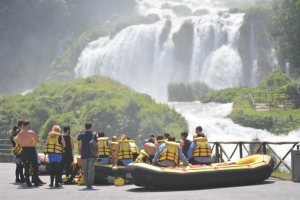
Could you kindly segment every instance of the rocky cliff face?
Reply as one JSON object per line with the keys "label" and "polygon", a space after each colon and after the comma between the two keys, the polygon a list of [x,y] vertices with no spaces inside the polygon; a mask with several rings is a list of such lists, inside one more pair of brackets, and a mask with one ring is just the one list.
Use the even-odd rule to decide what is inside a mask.
{"label": "rocky cliff face", "polygon": [[264,9],[261,7],[255,7],[252,9],[248,10],[244,17],[243,25],[240,27],[239,50],[240,56],[242,60],[243,68],[244,85],[249,86],[256,86],[258,82],[264,78],[271,72],[275,69],[278,69],[280,66],[274,52],[274,45],[272,41],[269,36],[269,26],[267,16]]}

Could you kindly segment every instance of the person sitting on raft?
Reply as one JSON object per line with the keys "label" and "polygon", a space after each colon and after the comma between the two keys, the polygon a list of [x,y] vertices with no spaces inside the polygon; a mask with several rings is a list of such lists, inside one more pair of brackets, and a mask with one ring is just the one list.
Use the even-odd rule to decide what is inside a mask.
{"label": "person sitting on raft", "polygon": [[163,138],[164,136],[164,140],[168,140],[169,136],[170,138],[170,133],[164,133]]}
{"label": "person sitting on raft", "polygon": [[120,136],[120,140],[118,141],[118,145],[116,147],[116,155],[119,155],[116,157],[116,161],[117,165],[123,166],[127,166],[129,164],[133,162],[133,158],[131,148],[129,142],[130,142],[127,138],[125,134],[123,134]]}
{"label": "person sitting on raft", "polygon": [[197,126],[195,131],[195,135],[194,133],[193,138],[197,138],[199,136],[196,136],[200,133],[205,135],[203,136],[206,137],[206,136],[202,131],[202,127],[201,126]]}
{"label": "person sitting on raft", "polygon": [[110,142],[108,137],[105,137],[105,133],[104,132],[100,132],[99,134],[98,132],[98,137],[97,141],[98,141],[99,152],[98,163],[102,165],[108,164],[109,162],[109,158],[111,155],[113,161],[114,159],[114,157],[112,149],[111,142]]}
{"label": "person sitting on raft", "polygon": [[118,140],[117,136],[114,136],[113,135],[111,144],[112,150],[114,157],[112,157],[113,165],[116,165],[117,161],[118,154],[117,156],[116,151],[118,144]]}
{"label": "person sitting on raft", "polygon": [[136,144],[134,140],[133,142],[129,136],[127,136],[127,140],[131,140],[129,143],[131,148],[133,159],[134,162],[139,155],[140,153],[140,150]]}
{"label": "person sitting on raft", "polygon": [[211,146],[207,139],[203,133],[198,133],[197,138],[194,138],[192,143],[188,151],[188,155],[189,161],[191,164],[207,164],[207,165],[211,164],[212,160],[211,159]]}
{"label": "person sitting on raft", "polygon": [[148,142],[144,144],[144,150],[149,156],[149,160],[151,164],[155,154],[156,154],[158,148],[156,144],[155,146],[155,141],[153,137],[150,137],[148,140]]}
{"label": "person sitting on raft", "polygon": [[153,139],[156,140],[156,137],[154,133],[152,133],[149,135],[149,139],[151,138],[155,138]]}
{"label": "person sitting on raft", "polygon": [[156,143],[157,147],[157,149],[160,145],[165,143],[164,136],[162,134],[158,134],[160,135],[157,135],[156,139]]}
{"label": "person sitting on raft", "polygon": [[182,140],[181,140],[180,144],[180,148],[181,148],[183,153],[186,157],[187,159],[188,157],[188,151],[192,142],[191,141],[187,139],[188,135],[188,133],[186,132],[182,132],[181,135]]}
{"label": "person sitting on raft", "polygon": [[160,166],[167,167],[171,166],[174,167],[179,165],[181,159],[181,162],[182,160],[184,166],[190,165],[189,164],[186,158],[182,152],[180,147],[178,143],[175,142],[175,136],[171,135],[166,142],[159,147],[152,161],[152,163]]}

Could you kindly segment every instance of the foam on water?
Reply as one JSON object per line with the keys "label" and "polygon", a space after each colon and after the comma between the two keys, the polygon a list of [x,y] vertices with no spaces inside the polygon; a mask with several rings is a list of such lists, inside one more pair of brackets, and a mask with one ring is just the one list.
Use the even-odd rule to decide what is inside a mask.
{"label": "foam on water", "polygon": [[[210,141],[250,141],[255,138],[257,138],[261,141],[280,142],[287,141],[291,142],[300,141],[300,129],[292,131],[287,135],[282,134],[277,136],[267,131],[263,130],[244,127],[236,124],[230,119],[224,117],[231,113],[232,109],[232,103],[223,104],[215,103],[187,102],[169,102],[167,104],[185,117],[188,123],[190,133],[188,138],[191,139],[195,131],[195,127],[199,126],[203,126],[203,131],[207,136]],[[280,157],[283,157],[291,147],[291,145],[270,145]],[[228,145],[224,144],[225,151],[230,155],[234,149],[235,145]],[[285,160],[290,166],[291,162],[291,154]],[[238,150],[233,158],[238,158],[239,155]],[[243,156],[247,155],[247,151],[243,151]],[[285,170],[285,167],[281,166],[280,169]],[[248,149],[249,149],[249,145],[246,145]]]}

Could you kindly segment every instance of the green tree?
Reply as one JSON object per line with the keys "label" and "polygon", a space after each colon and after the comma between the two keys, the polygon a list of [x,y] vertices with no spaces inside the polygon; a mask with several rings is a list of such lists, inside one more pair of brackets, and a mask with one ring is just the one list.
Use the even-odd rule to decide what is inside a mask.
{"label": "green tree", "polygon": [[272,17],[272,23],[271,36],[275,39],[276,43],[276,49],[279,56],[282,60],[288,62],[290,66],[290,73],[292,77],[297,78],[300,74],[300,14],[300,0],[287,0],[281,1],[275,0],[272,9],[273,12]]}

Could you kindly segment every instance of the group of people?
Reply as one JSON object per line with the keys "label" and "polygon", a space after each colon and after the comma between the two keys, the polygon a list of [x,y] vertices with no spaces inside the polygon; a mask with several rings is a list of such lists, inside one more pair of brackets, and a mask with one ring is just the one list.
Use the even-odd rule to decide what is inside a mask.
{"label": "group of people", "polygon": [[[18,126],[15,126],[10,132],[10,136],[12,144],[14,148],[14,162],[16,165],[16,182],[25,183],[30,187],[34,182],[34,186],[41,186],[47,183],[40,180],[38,176],[38,165],[40,162],[38,154],[36,148],[36,143],[39,143],[40,141],[39,137],[30,129],[30,122],[22,119],[18,120]],[[73,157],[74,143],[73,139],[70,135],[71,131],[70,126],[64,126],[64,132],[61,136],[61,131],[60,127],[56,125],[52,129],[48,136],[44,151],[48,156],[51,168],[50,177],[50,187],[53,187],[54,179],[55,176],[55,187],[60,187],[62,182],[62,172],[65,167],[66,169],[66,176],[69,176],[71,167],[71,163],[73,162]],[[25,166],[25,176],[24,178],[23,169]],[[32,181],[30,181],[30,176],[32,176]]]}
{"label": "group of people", "polygon": [[[78,143],[78,153],[81,157],[81,165],[85,184],[87,188],[91,188],[94,181],[95,162],[102,165],[111,164],[115,167],[119,165],[126,166],[136,160],[141,153],[134,140],[124,134],[119,137],[113,136],[111,142],[104,132],[100,132],[96,135],[92,130],[92,122],[87,122],[84,129],[79,135],[77,139]],[[187,140],[188,132],[181,132],[181,141],[176,141],[176,137],[167,133],[156,135],[151,133],[148,139],[144,141],[140,138],[144,144],[144,148],[143,152],[148,156],[148,163],[166,167],[173,166],[177,166],[182,162],[184,166],[194,164],[211,164],[211,146],[207,140],[207,138],[202,132],[202,126],[197,126],[193,141]],[[30,130],[30,121],[19,120],[18,126],[11,130],[11,140],[14,147],[16,170],[16,182],[26,182],[28,186],[32,186],[29,178],[32,174],[32,181],[36,187],[46,183],[40,180],[38,176],[38,164],[39,160],[35,145],[41,141],[36,134]],[[60,187],[62,182],[62,170],[66,168],[66,177],[69,177],[74,155],[73,153],[74,147],[74,139],[70,136],[71,130],[70,126],[63,127],[63,134],[61,134],[61,128],[56,124],[49,134],[44,149],[44,153],[48,155],[51,168],[50,181],[50,187]],[[25,179],[23,173],[23,164],[25,167]],[[30,173],[30,166],[33,172]],[[53,184],[55,178],[55,186]]]}
{"label": "group of people", "polygon": [[202,133],[202,127],[198,126],[194,135],[193,136],[193,141],[187,140],[188,134],[186,131],[181,133],[181,139],[180,143],[176,142],[176,138],[168,133],[163,134],[163,141],[160,140],[162,136],[158,135],[157,138],[158,138],[157,143],[157,150],[151,162],[153,164],[154,164],[166,167],[172,166],[173,167],[179,165],[180,161],[182,162],[184,166],[194,164],[210,164],[212,160],[211,159],[211,144],[207,141],[207,137]]}

